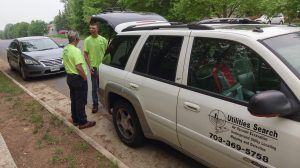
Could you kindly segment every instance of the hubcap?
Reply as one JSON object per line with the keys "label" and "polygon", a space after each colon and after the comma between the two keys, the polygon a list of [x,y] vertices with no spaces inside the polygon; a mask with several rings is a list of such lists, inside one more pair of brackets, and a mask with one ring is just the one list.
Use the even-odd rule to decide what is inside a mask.
{"label": "hubcap", "polygon": [[123,136],[128,139],[132,138],[133,137],[135,132],[134,129],[132,121],[132,119],[129,113],[124,110],[125,109],[120,108],[119,110],[118,108],[117,115],[117,124],[118,128]]}

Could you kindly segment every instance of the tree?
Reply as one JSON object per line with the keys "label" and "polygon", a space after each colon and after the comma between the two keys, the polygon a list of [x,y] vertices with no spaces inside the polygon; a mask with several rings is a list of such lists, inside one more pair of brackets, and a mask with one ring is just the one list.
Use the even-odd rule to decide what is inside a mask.
{"label": "tree", "polygon": [[68,20],[66,12],[63,12],[59,11],[59,13],[56,17],[55,15],[54,22],[56,29],[56,30],[60,31],[58,30],[68,30],[69,28]]}
{"label": "tree", "polygon": [[5,31],[0,30],[0,39],[5,39],[4,32]]}
{"label": "tree", "polygon": [[174,21],[188,22],[202,19],[211,15],[210,5],[207,0],[177,0],[172,3],[172,9],[171,9],[169,14],[169,18]]}
{"label": "tree", "polygon": [[4,35],[5,39],[9,39],[14,38],[13,32],[13,30],[14,32],[13,27],[14,29],[13,24],[7,24],[5,27],[4,31]]}
{"label": "tree", "polygon": [[121,4],[125,7],[132,10],[137,11],[145,11],[157,13],[163,16],[167,17],[169,14],[169,9],[171,8],[172,2],[175,0],[165,0],[161,1],[153,0],[118,0],[119,4]]}
{"label": "tree", "polygon": [[28,32],[30,36],[42,36],[47,33],[48,29],[47,31],[47,23],[43,21],[37,20],[35,21],[31,21],[31,23],[29,27]]}
{"label": "tree", "polygon": [[84,19],[83,11],[82,6],[83,8],[83,0],[68,0],[67,3],[68,17],[67,17],[70,23],[70,27],[74,30],[76,30],[82,33],[87,32],[87,30],[88,26],[84,24],[84,22],[83,17]]}
{"label": "tree", "polygon": [[14,34],[15,38],[20,37],[24,37],[28,36],[28,33],[29,23],[23,22],[19,23],[16,23],[14,26]]}

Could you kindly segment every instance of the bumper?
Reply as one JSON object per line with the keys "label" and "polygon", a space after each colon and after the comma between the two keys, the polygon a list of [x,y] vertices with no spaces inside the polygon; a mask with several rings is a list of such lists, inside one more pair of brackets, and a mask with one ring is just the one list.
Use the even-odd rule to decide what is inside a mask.
{"label": "bumper", "polygon": [[50,75],[64,73],[65,71],[65,69],[62,63],[61,65],[57,65],[57,66],[53,68],[54,67],[49,67],[41,65],[25,65],[24,67],[24,71],[27,77],[34,77],[45,76]]}

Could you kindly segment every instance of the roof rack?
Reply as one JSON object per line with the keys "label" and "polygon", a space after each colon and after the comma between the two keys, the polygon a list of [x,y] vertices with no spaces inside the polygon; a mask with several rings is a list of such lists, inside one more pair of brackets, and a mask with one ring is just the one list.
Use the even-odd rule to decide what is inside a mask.
{"label": "roof rack", "polygon": [[208,19],[199,21],[198,23],[203,24],[261,24],[260,22],[251,20],[252,19],[244,18],[216,18],[212,19]]}
{"label": "roof rack", "polygon": [[142,27],[130,26],[122,30],[122,32],[130,31],[147,30],[164,29],[173,28],[171,29],[182,28],[186,28],[196,30],[214,30],[214,28],[210,26],[206,25],[203,25],[198,23],[194,23],[184,24],[178,23],[174,22],[176,23],[171,23],[171,25],[152,26],[144,26]]}

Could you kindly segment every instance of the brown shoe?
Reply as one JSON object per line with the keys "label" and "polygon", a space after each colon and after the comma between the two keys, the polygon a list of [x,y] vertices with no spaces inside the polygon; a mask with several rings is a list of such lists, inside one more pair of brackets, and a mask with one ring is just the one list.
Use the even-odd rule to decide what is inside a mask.
{"label": "brown shoe", "polygon": [[96,124],[96,122],[94,121],[86,121],[88,122],[82,125],[79,125],[79,129],[83,129],[95,126]]}
{"label": "brown shoe", "polygon": [[70,118],[70,119],[67,120],[72,123],[74,126],[78,126],[80,124],[76,122],[72,122],[74,121]]}

